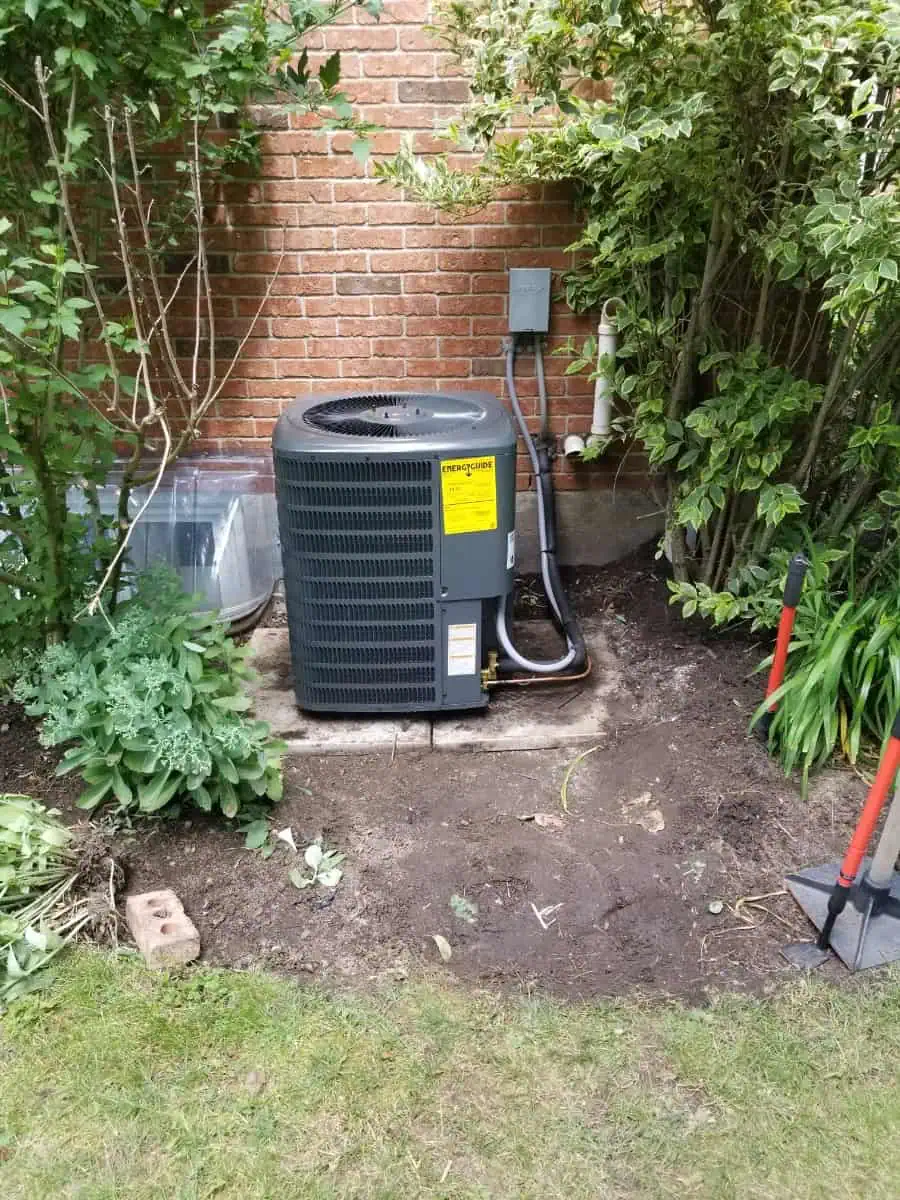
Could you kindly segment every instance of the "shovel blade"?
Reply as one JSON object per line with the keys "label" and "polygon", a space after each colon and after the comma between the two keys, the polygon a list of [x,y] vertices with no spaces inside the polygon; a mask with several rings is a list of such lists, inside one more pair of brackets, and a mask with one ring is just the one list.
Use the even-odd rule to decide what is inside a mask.
{"label": "shovel blade", "polygon": [[[852,970],[866,969],[900,960],[900,874],[894,874],[889,902],[867,920],[865,897],[860,898],[857,888],[852,892],[850,899],[834,926],[830,938],[831,950]],[[841,864],[831,863],[810,868],[787,877],[786,886],[796,901],[816,928],[820,930],[827,916],[828,899]],[[794,947],[788,945],[782,954],[796,965],[810,969],[821,964],[809,961],[795,962]],[[799,943],[800,947],[815,946],[815,943]],[[811,959],[811,955],[802,952],[801,958]],[[862,866],[867,869],[869,862],[867,858]]]}
{"label": "shovel blade", "polygon": [[823,965],[830,956],[830,951],[820,949],[815,942],[799,942],[786,945],[782,950],[783,957],[796,968],[806,970],[813,970]]}

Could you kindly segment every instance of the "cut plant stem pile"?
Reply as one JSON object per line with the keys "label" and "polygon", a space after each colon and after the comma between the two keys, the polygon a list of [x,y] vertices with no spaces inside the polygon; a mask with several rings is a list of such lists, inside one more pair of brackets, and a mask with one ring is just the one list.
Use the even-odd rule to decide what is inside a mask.
{"label": "cut plant stem pile", "polygon": [[71,835],[44,806],[26,796],[3,794],[0,798],[0,1009],[40,984],[36,976],[90,918],[86,901],[74,898],[73,891],[78,875]]}
{"label": "cut plant stem pile", "polygon": [[224,1200],[371,1198],[375,1200],[531,1200],[671,1200],[813,1200],[826,1178],[840,1178],[843,1195],[895,1200],[900,1169],[898,1058],[900,1039],[898,975],[882,975],[860,987],[836,989],[817,979],[800,983],[774,1000],[725,999],[704,1010],[638,1003],[574,1006],[510,1000],[431,983],[404,986],[387,994],[338,998],[258,973],[193,971],[179,978],[149,974],[135,961],[79,950],[62,959],[50,1010],[40,996],[17,1005],[0,1024],[4,1087],[0,1092],[4,1194],[17,1197],[114,1196],[130,1200],[213,1195]]}

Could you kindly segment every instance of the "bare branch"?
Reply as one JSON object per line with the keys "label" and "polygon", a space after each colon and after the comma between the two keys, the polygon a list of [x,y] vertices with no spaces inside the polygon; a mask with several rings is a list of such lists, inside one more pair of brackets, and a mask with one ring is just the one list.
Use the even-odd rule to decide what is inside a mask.
{"label": "bare branch", "polygon": [[[106,325],[105,311],[91,273],[91,266],[88,262],[72,209],[67,176],[59,156],[50,112],[47,82],[51,73],[44,70],[40,56],[35,59],[35,72],[41,104],[41,119],[47,141],[51,151],[51,160],[57,179],[60,192],[60,200],[66,220],[66,225],[80,266],[90,298],[101,324]],[[103,338],[113,382],[113,407],[118,408],[121,391],[119,366],[113,348],[108,339]]]}
{"label": "bare branch", "polygon": [[284,231],[282,228],[282,246],[279,258],[274,271],[269,281],[263,297],[258,307],[219,384],[198,409],[196,416],[196,421],[200,419],[220,395],[234,370],[246,345],[254,330],[264,308],[271,295],[286,253],[284,246]]}
{"label": "bare branch", "polygon": [[[168,351],[163,357],[163,364],[173,385],[175,398],[182,416],[187,422],[190,418],[189,406],[191,398],[190,391],[178,367],[173,353],[171,360]],[[178,294],[182,283],[191,268],[196,262],[196,257],[192,256],[180,274],[170,296],[149,328],[147,334],[148,343],[152,342],[157,329],[161,329],[165,340],[169,340],[167,317],[168,311]],[[173,378],[173,368],[178,378]]]}
{"label": "bare branch", "polygon": [[151,204],[145,208],[131,114],[126,106],[124,113],[125,134],[133,173],[133,193],[147,259],[147,269],[157,309],[157,317],[151,326],[148,337],[152,337],[154,330],[160,328],[167,366],[174,382],[187,397],[189,390],[177,362],[177,357],[171,339],[166,316],[168,309],[184,278],[190,265],[183,271],[168,302],[163,301],[158,275],[153,258],[153,250],[149,222]]}
{"label": "bare branch", "polygon": [[38,118],[43,124],[43,117],[41,111],[24,98],[21,94],[6,81],[0,78],[0,88],[15,99],[15,101],[28,110]]}
{"label": "bare branch", "polygon": [[[206,302],[208,347],[208,380],[204,399],[208,399],[214,387],[216,362],[214,306],[209,276],[204,220],[200,158],[198,121],[195,115],[193,127],[194,195],[194,208],[197,233],[198,291],[201,279]],[[198,315],[197,339],[199,339],[199,313]],[[194,345],[199,347],[199,341]]]}
{"label": "bare branch", "polygon": [[198,395],[198,368],[201,337],[200,316],[203,275],[201,267],[205,247],[202,235],[202,227],[197,215],[198,211],[199,171],[198,142],[198,119],[195,113],[193,125],[193,142],[194,156],[191,172],[195,219],[197,223],[197,247],[198,267],[196,281],[194,348],[192,357],[191,384],[192,399]]}
{"label": "bare branch", "polygon": [[148,396],[148,401],[155,410],[154,419],[159,423],[164,441],[164,450],[151,488],[146,498],[131,521],[124,537],[121,541],[101,580],[84,609],[90,615],[94,615],[101,605],[101,598],[110,580],[117,571],[118,565],[124,556],[137,523],[147,510],[159,489],[165,471],[170,461],[169,457],[172,445],[171,432],[164,411],[158,406],[153,398],[145,358],[141,363],[140,369],[144,376],[144,381]]}
{"label": "bare branch", "polygon": [[115,119],[108,104],[104,109],[104,121],[106,126],[109,167],[98,159],[98,165],[109,180],[115,215],[120,254],[134,326],[135,337],[141,344],[140,356],[143,361],[147,353],[142,324],[141,307],[138,302],[126,221],[121,201],[116,163],[115,142]]}

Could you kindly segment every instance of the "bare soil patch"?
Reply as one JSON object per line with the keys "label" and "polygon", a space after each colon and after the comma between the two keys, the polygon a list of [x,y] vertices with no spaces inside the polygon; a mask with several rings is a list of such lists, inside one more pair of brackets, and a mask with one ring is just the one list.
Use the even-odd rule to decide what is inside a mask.
{"label": "bare soil patch", "polygon": [[[605,569],[569,576],[578,610],[601,620],[623,679],[610,728],[572,771],[567,787],[569,812],[562,811],[559,789],[579,750],[308,757],[290,765],[275,827],[290,826],[299,847],[318,836],[347,855],[344,878],[337,889],[296,890],[287,875],[297,861],[285,845],[267,860],[243,848],[241,836],[196,818],[141,823],[120,842],[131,890],[173,886],[200,930],[206,960],[241,967],[256,966],[354,984],[406,976],[423,964],[435,965],[473,984],[580,998],[635,992],[703,998],[712,989],[765,989],[791,970],[778,953],[783,942],[810,932],[798,910],[780,891],[785,872],[839,856],[861,801],[862,785],[850,772],[825,772],[805,802],[746,729],[762,687],[750,674],[766,648],[743,636],[713,636],[701,626],[685,625],[669,607],[662,572],[647,551]],[[26,791],[66,808],[77,793],[78,783],[51,779],[55,756],[37,747],[31,723],[10,708],[0,715],[11,727],[0,739],[0,778],[5,789]],[[478,909],[471,922],[453,911],[456,896]],[[434,935],[448,939],[453,957],[442,964]],[[556,818],[548,825],[519,819],[537,812]],[[528,613],[528,581],[520,591],[519,615]],[[708,911],[713,901],[724,901],[722,913]]]}

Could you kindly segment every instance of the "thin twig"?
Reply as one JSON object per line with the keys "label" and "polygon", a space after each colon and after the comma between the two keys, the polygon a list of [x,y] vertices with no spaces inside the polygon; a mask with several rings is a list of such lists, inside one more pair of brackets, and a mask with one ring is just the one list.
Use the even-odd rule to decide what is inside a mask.
{"label": "thin twig", "polygon": [[0,78],[0,87],[16,100],[16,102],[30,111],[43,123],[43,117],[41,111],[33,105],[20,93],[6,81]]}
{"label": "thin twig", "polygon": [[[194,174],[194,206],[197,231],[198,285],[201,279],[206,302],[207,316],[208,360],[208,377],[205,398],[208,398],[214,387],[216,358],[214,307],[208,267],[202,198],[202,182],[200,162],[198,121],[195,115],[193,128]],[[199,339],[199,316],[197,335]]]}
{"label": "thin twig", "polygon": [[[57,147],[50,111],[47,81],[52,73],[43,69],[42,59],[39,55],[35,60],[35,71],[41,103],[42,119],[45,134],[51,153],[51,161],[56,175],[60,193],[60,200],[66,220],[66,225],[93,305],[102,327],[106,325],[105,311],[96,287],[74,216],[68,184],[68,176],[63,170]],[[120,372],[113,348],[108,338],[102,338],[110,366],[113,388],[112,406],[118,410],[120,395]]]}
{"label": "thin twig", "polygon": [[261,314],[271,294],[280,271],[286,252],[284,248],[284,230],[282,230],[282,249],[273,274],[270,279],[264,295],[254,315],[251,322],[218,386],[198,412],[198,418],[203,415],[219,396],[224,388],[235,368],[242,352],[253,332]]}
{"label": "thin twig", "polygon": [[[198,395],[198,371],[200,340],[200,315],[202,276],[199,259],[202,252],[203,241],[202,234],[202,228],[199,221],[197,225],[198,247],[198,268],[196,277],[195,300],[195,317],[194,348],[192,358],[191,381],[191,389],[192,399]],[[191,171],[195,218],[197,221],[197,192],[199,185],[199,166],[197,162],[198,120],[195,113],[193,125],[194,132],[193,143],[195,156]]]}
{"label": "thin twig", "polygon": [[[122,558],[127,548],[137,523],[146,511],[160,487],[163,475],[169,463],[169,454],[172,442],[168,422],[160,411],[157,417],[165,443],[165,447],[155,479],[145,500],[131,521],[127,530],[106,570],[102,579],[90,599],[84,611],[93,616],[100,606],[101,597],[118,563]],[[145,376],[145,385],[149,396],[153,396],[147,374],[146,360],[142,360],[141,369]]]}
{"label": "thin twig", "polygon": [[133,182],[132,192],[141,229],[147,260],[147,269],[157,308],[157,317],[150,329],[150,337],[158,324],[161,330],[167,363],[174,382],[178,384],[186,395],[188,388],[177,362],[177,358],[165,317],[187,271],[196,259],[192,258],[178,280],[172,296],[164,305],[153,253],[149,222],[151,204],[145,208],[131,114],[126,105],[124,112],[125,136],[132,168]]}
{"label": "thin twig", "polygon": [[[135,337],[140,345],[139,355],[142,363],[147,360],[148,350],[143,331],[141,309],[136,292],[127,228],[121,201],[116,164],[115,141],[115,119],[108,104],[104,110],[104,120],[106,125],[109,166],[97,160],[101,169],[109,181],[115,214],[120,253],[134,328]],[[135,388],[134,404],[137,404],[137,388]],[[136,421],[136,407],[131,414]],[[148,405],[153,403],[148,395]]]}

